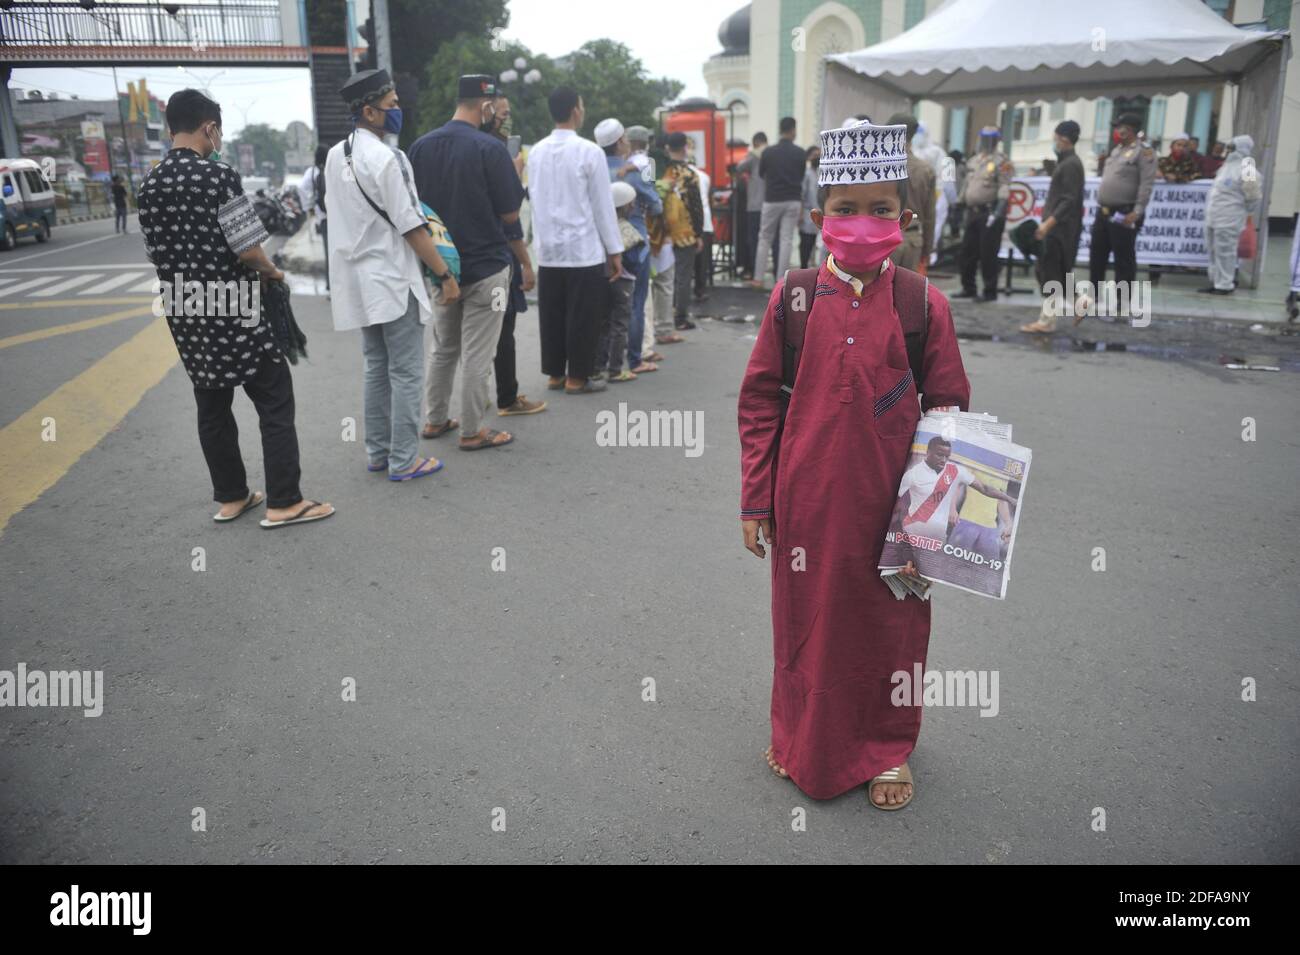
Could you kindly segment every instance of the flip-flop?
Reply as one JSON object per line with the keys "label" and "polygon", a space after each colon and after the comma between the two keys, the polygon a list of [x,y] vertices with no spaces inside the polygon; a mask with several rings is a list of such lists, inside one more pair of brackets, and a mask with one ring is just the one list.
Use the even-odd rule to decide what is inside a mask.
{"label": "flip-flop", "polygon": [[610,383],[621,383],[634,381],[638,378],[637,374],[622,369],[619,373],[610,375],[606,380]]}
{"label": "flip-flop", "polygon": [[659,344],[666,344],[681,343],[687,340],[682,336],[675,333],[668,334],[670,335],[656,336],[655,342]]}
{"label": "flip-flop", "polygon": [[652,351],[647,354],[643,354],[642,359],[645,362],[657,363],[665,360],[664,356],[660,353],[656,351]]}
{"label": "flip-flop", "polygon": [[565,386],[565,381],[562,379],[557,382],[548,381],[546,386],[547,390],[563,390]]}
{"label": "flip-flop", "polygon": [[[888,770],[872,779],[867,786],[868,801],[874,807],[881,810],[890,811],[899,810],[909,805],[917,790],[909,769],[905,762],[903,765]],[[901,803],[893,804],[878,804],[872,797],[872,788],[877,784],[911,784],[911,792]]]}
{"label": "flip-flop", "polygon": [[[388,480],[395,482],[402,482],[426,476],[442,469],[444,465],[442,461],[435,458],[418,458],[414,468],[405,472],[389,473]],[[431,463],[437,465],[431,468],[427,467]]]}
{"label": "flip-flop", "polygon": [[238,512],[230,516],[222,516],[219,512],[213,516],[213,521],[219,523],[224,523],[232,521],[243,515],[247,511],[262,504],[265,500],[265,495],[257,491],[252,491]]}
{"label": "flip-flop", "polygon": [[426,424],[421,431],[421,437],[425,439],[435,439],[458,427],[461,423],[456,419],[450,419],[442,425],[436,428]]}
{"label": "flip-flop", "polygon": [[638,375],[654,372],[658,370],[658,365],[653,362],[643,361],[642,364],[635,368],[630,369],[631,373]]}
{"label": "flip-flop", "polygon": [[586,380],[582,386],[575,389],[570,389],[566,384],[564,391],[566,395],[574,395],[601,392],[607,390],[607,385],[605,381],[600,379],[591,378]]}
{"label": "flip-flop", "polygon": [[513,442],[514,438],[512,434],[506,441],[499,442],[495,442],[494,439],[504,433],[498,430],[488,429],[486,436],[479,439],[476,443],[467,445],[463,444],[458,445],[460,450],[465,451],[473,451],[486,449],[503,447]]}
{"label": "flip-flop", "polygon": [[332,507],[327,513],[308,516],[304,516],[313,508],[320,506],[321,502],[311,501],[304,501],[301,509],[289,518],[279,521],[264,519],[259,524],[265,529],[274,529],[291,525],[312,522],[324,519],[334,515],[335,511]]}
{"label": "flip-flop", "polygon": [[374,464],[372,463],[367,465],[367,471],[374,472],[385,471],[388,467],[388,462],[386,458],[384,461],[378,464]]}

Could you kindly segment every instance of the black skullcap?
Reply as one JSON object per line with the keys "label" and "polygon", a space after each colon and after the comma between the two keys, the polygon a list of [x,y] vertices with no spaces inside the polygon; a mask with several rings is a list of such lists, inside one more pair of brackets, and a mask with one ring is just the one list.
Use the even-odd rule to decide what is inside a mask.
{"label": "black skullcap", "polygon": [[457,99],[463,99],[486,98],[498,96],[496,82],[492,76],[484,74],[472,74],[459,77]]}
{"label": "black skullcap", "polygon": [[387,86],[392,86],[393,82],[388,72],[382,69],[361,71],[351,76],[341,89],[340,93],[345,103],[350,104],[362,100]]}

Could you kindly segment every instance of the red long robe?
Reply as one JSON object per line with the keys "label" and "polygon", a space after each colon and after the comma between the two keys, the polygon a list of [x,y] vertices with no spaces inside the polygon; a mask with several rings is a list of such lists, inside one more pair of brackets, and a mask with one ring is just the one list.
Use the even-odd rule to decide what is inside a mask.
{"label": "red long robe", "polygon": [[[809,797],[832,798],[906,761],[920,732],[921,708],[891,705],[891,674],[925,664],[930,625],[930,604],[911,597],[898,602],[878,575],[878,561],[920,413],[888,270],[858,294],[823,264],[808,321],[797,382],[779,443],[777,438],[782,378],[783,287],[779,282],[768,303],[740,392],[738,413],[741,444],[742,519],[773,517],[775,542],[770,550],[775,668],[771,708],[773,756]],[[923,370],[925,407],[968,406],[969,390],[946,297],[931,284],[929,291],[929,324]]]}

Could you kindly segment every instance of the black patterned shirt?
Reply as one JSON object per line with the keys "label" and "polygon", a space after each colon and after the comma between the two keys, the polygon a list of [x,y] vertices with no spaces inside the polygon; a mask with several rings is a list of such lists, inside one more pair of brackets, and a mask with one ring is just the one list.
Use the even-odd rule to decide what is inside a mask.
{"label": "black patterned shirt", "polygon": [[163,307],[181,359],[196,388],[233,388],[257,374],[261,359],[282,361],[267,322],[244,316],[237,308],[186,307],[177,311],[168,290],[179,278],[184,288],[197,281],[206,289],[217,287],[212,283],[238,283],[248,304],[259,275],[239,260],[238,255],[270,238],[244,191],[239,173],[226,164],[207,160],[191,149],[177,147],[147,174],[138,194],[139,218],[147,255],[155,266],[163,291]]}

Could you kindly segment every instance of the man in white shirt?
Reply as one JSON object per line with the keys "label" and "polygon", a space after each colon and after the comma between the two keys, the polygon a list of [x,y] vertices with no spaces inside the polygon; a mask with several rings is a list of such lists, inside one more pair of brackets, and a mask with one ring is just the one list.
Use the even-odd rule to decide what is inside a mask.
{"label": "man in white shirt", "polygon": [[710,200],[711,192],[711,180],[707,173],[697,165],[693,156],[690,162],[690,167],[698,177],[699,191],[703,212],[703,231],[701,237],[703,244],[695,258],[694,291],[694,301],[702,301],[708,298],[706,289],[710,283],[712,267],[713,225]]}
{"label": "man in white shirt", "polygon": [[937,435],[929,441],[925,458],[906,471],[900,484],[902,530],[911,535],[946,541],[953,518],[953,507],[961,487],[969,486],[991,498],[1013,504],[1015,500],[1003,492],[982,482],[967,468],[949,460],[952,451],[951,442]]}
{"label": "man in white shirt", "polygon": [[330,290],[328,254],[328,230],[323,188],[324,182],[323,174],[324,166],[328,153],[328,146],[318,145],[315,152],[314,163],[303,175],[298,187],[302,201],[304,211],[314,215],[316,223],[316,232],[321,236],[324,249],[326,288]]}
{"label": "man in white shirt", "polygon": [[441,281],[440,304],[460,297],[457,283],[435,246],[414,191],[412,173],[406,156],[380,139],[384,133],[401,131],[401,112],[393,83],[385,70],[368,70],[354,75],[340,91],[354,118],[355,132],[330,150],[325,163],[325,179],[335,238],[329,251],[333,279],[332,312],[335,330],[363,330],[365,442],[371,472],[386,470],[391,481],[404,481],[434,473],[443,466],[437,459],[418,457],[423,371],[423,325],[429,321],[430,307],[420,264],[424,262]]}
{"label": "man in white shirt", "polygon": [[550,94],[548,105],[556,125],[554,131],[530,150],[527,165],[536,252],[542,365],[550,390],[564,390],[567,395],[604,391],[605,382],[594,379],[597,344],[609,307],[608,282],[617,279],[623,245],[612,200],[606,156],[595,143],[580,137],[576,131],[582,126],[585,112],[581,97],[571,87],[561,86]]}

